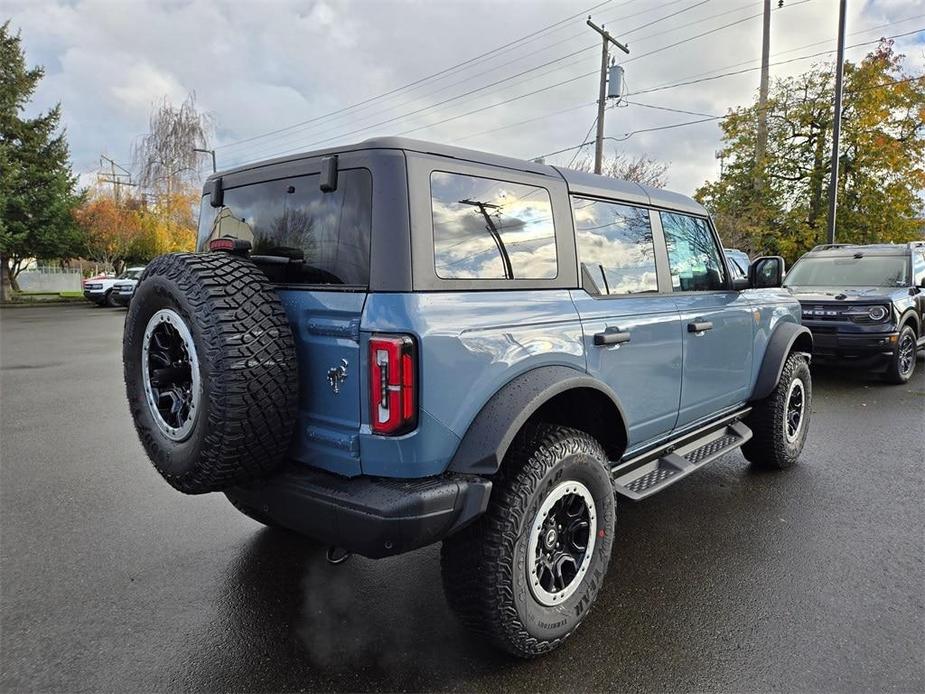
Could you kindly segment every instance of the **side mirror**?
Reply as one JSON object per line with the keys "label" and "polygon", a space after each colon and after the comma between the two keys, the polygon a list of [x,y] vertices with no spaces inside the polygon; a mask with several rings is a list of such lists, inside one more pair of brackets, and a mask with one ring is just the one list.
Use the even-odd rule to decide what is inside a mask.
{"label": "side mirror", "polygon": [[783,258],[779,256],[766,256],[760,257],[753,261],[749,268],[749,286],[753,288],[772,288],[782,286],[783,279],[785,268],[785,262]]}

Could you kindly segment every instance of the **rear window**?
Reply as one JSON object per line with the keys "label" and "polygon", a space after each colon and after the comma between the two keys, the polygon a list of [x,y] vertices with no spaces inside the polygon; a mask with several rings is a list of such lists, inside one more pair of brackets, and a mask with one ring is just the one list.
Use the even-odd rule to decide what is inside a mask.
{"label": "rear window", "polygon": [[432,209],[434,232],[435,272],[440,279],[552,279],[558,275],[555,236],[549,192],[542,187],[445,172],[434,172],[431,176]]}
{"label": "rear window", "polygon": [[320,176],[316,174],[224,189],[223,194],[224,206],[217,209],[210,206],[208,197],[204,197],[201,210],[198,243],[200,250],[208,250],[209,240],[225,237],[247,240],[252,244],[252,258],[274,283],[288,284],[335,285],[367,288],[369,279],[372,186],[370,172],[365,169],[339,171],[336,191],[324,193],[320,190]]}

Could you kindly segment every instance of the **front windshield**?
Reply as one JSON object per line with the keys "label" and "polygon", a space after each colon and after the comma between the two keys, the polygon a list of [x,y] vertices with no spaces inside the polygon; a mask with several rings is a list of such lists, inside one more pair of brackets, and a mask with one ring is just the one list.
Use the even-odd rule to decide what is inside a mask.
{"label": "front windshield", "polygon": [[140,270],[135,269],[131,270],[128,270],[119,275],[117,279],[137,279],[140,275],[142,271]]}
{"label": "front windshield", "polygon": [[804,257],[796,263],[787,275],[784,286],[790,287],[811,286],[842,287],[888,287],[907,286],[909,282],[908,276],[909,268],[908,258],[900,255],[865,255],[860,257]]}

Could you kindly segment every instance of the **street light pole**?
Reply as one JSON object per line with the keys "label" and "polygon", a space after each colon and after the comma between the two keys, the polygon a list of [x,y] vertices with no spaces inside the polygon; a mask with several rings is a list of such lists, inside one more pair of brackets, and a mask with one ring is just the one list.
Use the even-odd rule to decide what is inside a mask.
{"label": "street light pole", "polygon": [[586,23],[602,37],[602,55],[596,135],[594,173],[600,174],[602,170],[604,131],[604,118],[606,99],[608,63],[609,55],[609,44],[611,43],[628,55],[629,48],[612,37],[605,29],[594,24],[589,16]]}
{"label": "street light pole", "polygon": [[846,8],[846,0],[840,0],[837,53],[837,62],[835,80],[835,93],[833,123],[833,142],[832,146],[828,200],[829,205],[827,223],[827,243],[835,244],[835,228],[837,201],[837,192],[839,161],[839,146],[841,125],[842,97]]}
{"label": "street light pole", "polygon": [[196,152],[206,153],[211,155],[213,173],[217,172],[216,163],[216,159],[215,150],[213,149],[193,148],[193,151]]}

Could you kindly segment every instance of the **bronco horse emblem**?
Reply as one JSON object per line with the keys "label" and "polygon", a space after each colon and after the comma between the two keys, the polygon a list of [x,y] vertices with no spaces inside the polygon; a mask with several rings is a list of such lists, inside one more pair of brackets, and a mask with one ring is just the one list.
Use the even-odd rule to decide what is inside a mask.
{"label": "bronco horse emblem", "polygon": [[335,394],[339,394],[341,384],[348,378],[348,371],[347,371],[349,364],[346,359],[341,359],[341,363],[339,366],[330,368],[327,373],[327,380],[332,390]]}

